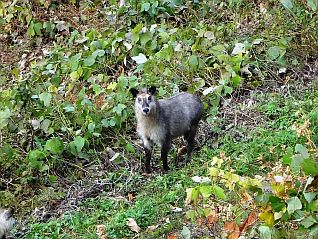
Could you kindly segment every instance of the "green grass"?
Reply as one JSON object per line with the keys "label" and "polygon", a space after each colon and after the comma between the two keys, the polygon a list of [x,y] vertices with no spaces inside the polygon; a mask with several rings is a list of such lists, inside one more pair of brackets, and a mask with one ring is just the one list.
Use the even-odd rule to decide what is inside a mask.
{"label": "green grass", "polygon": [[[303,143],[304,139],[299,138],[291,128],[292,124],[301,121],[295,114],[301,107],[306,114],[311,115],[316,112],[316,91],[312,90],[301,94],[297,100],[293,97],[283,98],[278,95],[269,101],[259,101],[256,107],[268,116],[267,127],[257,128],[252,130],[242,127],[233,129],[241,132],[243,136],[239,141],[234,140],[230,132],[226,132],[219,140],[219,148],[212,148],[208,143],[200,151],[195,153],[191,163],[181,168],[173,169],[168,173],[162,175],[155,173],[149,177],[142,177],[139,173],[135,173],[126,192],[133,192],[135,197],[131,202],[127,201],[127,195],[121,195],[121,197],[102,195],[95,198],[85,200],[76,212],[70,212],[56,219],[51,219],[48,223],[34,224],[28,238],[98,238],[95,233],[97,224],[105,224],[108,238],[118,238],[131,237],[135,234],[129,230],[126,224],[127,218],[134,218],[142,230],[139,238],[158,238],[172,231],[180,230],[184,224],[184,214],[171,212],[171,207],[176,206],[184,209],[184,202],[186,194],[186,188],[197,185],[190,178],[197,175],[206,175],[208,166],[213,156],[217,156],[223,150],[231,159],[231,168],[236,169],[239,174],[252,176],[256,174],[262,174],[270,169],[263,167],[264,162],[274,163],[280,161],[287,151],[288,147],[292,148],[298,143]],[[146,228],[152,225],[159,225],[158,229],[151,231]],[[118,182],[115,188],[121,188],[122,182]],[[171,223],[165,222],[168,217]],[[287,148],[281,148],[284,144]],[[262,154],[262,159],[258,158]]]}

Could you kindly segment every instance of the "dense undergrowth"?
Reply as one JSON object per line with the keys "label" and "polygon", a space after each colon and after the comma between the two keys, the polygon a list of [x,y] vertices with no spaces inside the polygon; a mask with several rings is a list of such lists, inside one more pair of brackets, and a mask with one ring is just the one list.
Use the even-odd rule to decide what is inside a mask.
{"label": "dense undergrowth", "polygon": [[[317,1],[247,1],[243,0],[217,1],[185,1],[173,0],[153,1],[76,1],[68,3],[61,1],[17,1],[0,2],[1,47],[0,91],[0,205],[15,207],[21,217],[30,221],[43,221],[52,216],[50,211],[46,216],[30,215],[37,206],[56,211],[58,216],[67,209],[60,206],[67,199],[75,199],[77,209],[47,223],[32,225],[28,238],[96,238],[96,224],[106,224],[105,235],[111,238],[132,237],[133,233],[126,224],[127,218],[134,218],[142,229],[141,237],[157,237],[171,233],[171,238],[184,224],[183,215],[174,216],[169,206],[185,208],[184,201],[194,207],[187,212],[187,226],[182,229],[183,238],[187,238],[189,227],[192,231],[192,237],[199,235],[208,237],[210,231],[219,226],[218,222],[231,221],[230,237],[235,238],[236,227],[254,211],[260,213],[260,220],[255,227],[262,238],[289,237],[291,231],[308,232],[313,238],[317,233],[317,200],[315,188],[309,186],[317,180],[317,148],[318,132],[317,94],[314,83],[317,75],[318,32]],[[165,97],[186,90],[200,96],[205,106],[204,130],[212,130],[219,135],[217,142],[205,135],[204,144],[190,165],[176,169],[168,175],[159,175],[143,178],[140,163],[142,156],[134,131],[132,102],[128,88],[154,84],[159,87],[158,98]],[[230,184],[214,183],[215,177],[251,177],[260,174],[269,185],[282,183],[287,192],[271,190],[260,206],[258,201],[252,202],[244,214],[239,207],[235,213],[229,209],[229,217],[213,216],[216,212],[211,209],[226,205],[225,198],[236,206],[235,195],[264,195],[259,181],[252,185],[241,185],[233,179]],[[208,185],[194,185],[191,176],[204,176],[210,170],[213,156],[219,159],[219,167],[213,166]],[[105,184],[93,182],[88,190],[84,186],[77,189],[88,192],[76,194],[67,188],[90,179],[107,180]],[[276,175],[284,171],[288,177],[294,177],[292,185],[271,180],[271,173]],[[215,232],[214,237],[227,237],[219,227]],[[161,225],[153,230],[145,229],[152,224]],[[273,164],[283,162],[284,166],[277,165],[272,172]],[[313,193],[309,201],[306,193]],[[296,210],[289,210],[292,202]],[[252,227],[253,222],[244,224]],[[289,91],[289,85],[296,86]]]}

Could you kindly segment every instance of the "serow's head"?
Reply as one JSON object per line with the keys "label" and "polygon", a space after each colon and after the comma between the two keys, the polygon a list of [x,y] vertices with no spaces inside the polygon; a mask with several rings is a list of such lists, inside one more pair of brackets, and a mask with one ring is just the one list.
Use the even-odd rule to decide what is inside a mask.
{"label": "serow's head", "polygon": [[136,111],[138,111],[138,113],[140,113],[145,116],[149,116],[150,115],[155,111],[156,107],[156,98],[155,100],[156,87],[154,86],[149,87],[151,88],[147,88],[140,90],[135,89],[133,88],[129,90],[136,99],[135,101]]}

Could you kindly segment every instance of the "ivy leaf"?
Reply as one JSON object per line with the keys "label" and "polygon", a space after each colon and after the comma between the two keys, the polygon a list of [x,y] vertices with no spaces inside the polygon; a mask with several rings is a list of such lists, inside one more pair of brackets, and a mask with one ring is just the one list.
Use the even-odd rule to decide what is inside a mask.
{"label": "ivy leaf", "polygon": [[142,64],[146,62],[147,62],[148,59],[147,58],[144,54],[140,53],[139,52],[138,56],[135,56],[131,58],[138,64]]}
{"label": "ivy leaf", "polygon": [[96,59],[96,57],[95,57],[92,55],[84,59],[84,66],[91,66],[95,63]]}
{"label": "ivy leaf", "polygon": [[39,95],[40,100],[43,101],[44,105],[44,106],[48,107],[50,104],[52,97],[52,95],[50,93],[46,92],[42,93]]}
{"label": "ivy leaf", "polygon": [[225,194],[223,189],[220,187],[216,185],[213,185],[212,187],[212,191],[215,196],[223,200],[226,200],[227,199],[226,194]]}
{"label": "ivy leaf", "polygon": [[151,40],[152,40],[153,34],[150,32],[144,32],[146,33],[142,33],[140,36],[140,41],[141,45],[144,45]]}
{"label": "ivy leaf", "polygon": [[173,49],[171,45],[165,44],[164,44],[163,48],[158,52],[154,55],[160,59],[164,59],[168,61],[170,61],[173,54]]}
{"label": "ivy leaf", "polygon": [[59,154],[63,152],[64,148],[63,142],[58,138],[54,137],[56,138],[53,138],[49,140],[47,140],[47,141],[44,148],[49,151],[54,154]]}
{"label": "ivy leaf", "polygon": [[280,48],[276,46],[272,46],[274,47],[270,47],[267,52],[267,55],[268,59],[272,61],[276,59],[280,56]]}
{"label": "ivy leaf", "polygon": [[301,154],[305,160],[306,159],[309,158],[309,154],[307,148],[300,144],[296,144],[295,149],[296,152]]}
{"label": "ivy leaf", "polygon": [[81,152],[82,148],[83,148],[85,143],[85,139],[84,138],[80,136],[76,136],[73,142],[74,142],[77,152]]}
{"label": "ivy leaf", "polygon": [[74,71],[70,73],[70,78],[73,80],[71,81],[75,81],[78,80],[80,76],[79,75],[77,71]]}
{"label": "ivy leaf", "polygon": [[269,200],[271,204],[272,209],[276,212],[280,212],[285,206],[285,204],[284,200],[283,200],[280,198],[275,196],[271,196],[270,195]]}
{"label": "ivy leaf", "polygon": [[272,239],[271,233],[272,235],[270,227],[266,226],[260,226],[258,229],[260,233],[260,238],[263,239]]}
{"label": "ivy leaf", "polygon": [[317,0],[307,0],[307,4],[309,8],[310,7],[312,11],[316,11],[317,10],[317,6],[318,2]]}
{"label": "ivy leaf", "polygon": [[34,30],[37,35],[40,36],[42,35],[41,31],[42,27],[42,23],[38,22],[39,23],[34,24]]}
{"label": "ivy leaf", "polygon": [[27,35],[31,37],[35,36],[34,25],[32,24],[31,23],[27,30]]}
{"label": "ivy leaf", "polygon": [[305,218],[301,221],[301,225],[302,225],[306,228],[308,228],[315,224],[317,224],[317,220],[311,215]]}
{"label": "ivy leaf", "polygon": [[204,185],[199,187],[200,192],[204,198],[208,198],[211,194],[212,196],[212,186],[208,185]]}
{"label": "ivy leaf", "polygon": [[262,220],[267,224],[265,225],[272,226],[274,225],[274,221],[275,221],[273,213],[268,212],[264,212],[260,214],[259,217]]}
{"label": "ivy leaf", "polygon": [[13,115],[12,114],[9,108],[4,109],[6,110],[0,111],[0,129],[2,129],[6,127],[8,123],[9,118]]}
{"label": "ivy leaf", "polygon": [[188,61],[190,68],[195,69],[198,67],[199,63],[198,57],[196,55],[192,55],[188,58],[190,59]]}
{"label": "ivy leaf", "polygon": [[314,176],[318,175],[318,166],[317,162],[313,159],[311,158],[307,158],[309,159],[305,159],[301,164],[302,168],[305,173],[305,174]]}
{"label": "ivy leaf", "polygon": [[282,5],[289,10],[291,10],[293,7],[293,1],[291,0],[281,0]]}
{"label": "ivy leaf", "polygon": [[291,214],[295,212],[297,210],[302,208],[302,206],[301,202],[298,197],[292,197],[287,200],[287,206],[288,204],[287,209],[288,213]]}
{"label": "ivy leaf", "polygon": [[303,193],[304,197],[308,203],[312,202],[313,199],[317,196],[318,192],[307,192]]}
{"label": "ivy leaf", "polygon": [[145,11],[146,13],[150,8],[150,3],[148,2],[144,3],[141,5],[141,12]]}
{"label": "ivy leaf", "polygon": [[183,227],[183,228],[181,232],[183,238],[186,239],[191,239],[191,232],[188,227],[184,226]]}

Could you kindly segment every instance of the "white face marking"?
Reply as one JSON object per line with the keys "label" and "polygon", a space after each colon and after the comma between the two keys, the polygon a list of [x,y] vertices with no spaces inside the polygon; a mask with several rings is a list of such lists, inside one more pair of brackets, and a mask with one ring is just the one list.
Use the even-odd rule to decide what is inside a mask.
{"label": "white face marking", "polygon": [[140,113],[145,116],[147,116],[151,114],[156,105],[155,101],[153,96],[149,94],[143,93],[144,94],[139,94],[136,99],[136,107],[139,113]]}

